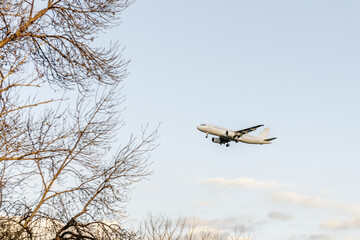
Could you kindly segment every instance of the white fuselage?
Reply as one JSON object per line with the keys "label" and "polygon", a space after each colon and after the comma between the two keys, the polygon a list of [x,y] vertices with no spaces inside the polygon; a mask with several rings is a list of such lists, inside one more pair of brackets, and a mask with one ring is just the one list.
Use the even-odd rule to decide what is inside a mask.
{"label": "white fuselage", "polygon": [[209,124],[202,124],[197,127],[197,128],[204,133],[214,135],[220,137],[221,139],[225,139],[229,141],[233,141],[237,142],[239,141],[244,143],[253,144],[270,144],[271,142],[264,139],[258,136],[255,136],[248,134],[241,135],[240,137],[236,137],[236,132],[231,130],[219,127]]}

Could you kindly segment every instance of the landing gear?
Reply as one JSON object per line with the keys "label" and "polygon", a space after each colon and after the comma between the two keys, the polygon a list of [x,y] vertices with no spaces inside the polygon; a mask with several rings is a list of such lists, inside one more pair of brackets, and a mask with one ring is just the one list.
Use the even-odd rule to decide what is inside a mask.
{"label": "landing gear", "polygon": [[226,147],[229,147],[231,145],[228,143],[227,142]]}
{"label": "landing gear", "polygon": [[208,138],[208,133],[206,133],[206,138]]}

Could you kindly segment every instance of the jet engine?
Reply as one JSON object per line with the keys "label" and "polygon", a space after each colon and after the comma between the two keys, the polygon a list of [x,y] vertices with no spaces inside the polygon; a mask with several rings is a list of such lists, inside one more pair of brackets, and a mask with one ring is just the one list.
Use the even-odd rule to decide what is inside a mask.
{"label": "jet engine", "polygon": [[226,131],[225,134],[226,136],[234,138],[236,135],[234,132],[230,131]]}
{"label": "jet engine", "polygon": [[222,142],[220,138],[214,138],[213,136],[212,141],[212,142],[220,144],[222,144]]}

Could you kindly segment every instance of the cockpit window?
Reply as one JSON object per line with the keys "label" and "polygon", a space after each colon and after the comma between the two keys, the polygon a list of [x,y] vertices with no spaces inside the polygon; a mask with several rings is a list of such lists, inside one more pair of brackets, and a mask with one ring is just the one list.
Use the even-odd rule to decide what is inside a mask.
{"label": "cockpit window", "polygon": [[206,124],[201,124],[201,126],[206,126]]}

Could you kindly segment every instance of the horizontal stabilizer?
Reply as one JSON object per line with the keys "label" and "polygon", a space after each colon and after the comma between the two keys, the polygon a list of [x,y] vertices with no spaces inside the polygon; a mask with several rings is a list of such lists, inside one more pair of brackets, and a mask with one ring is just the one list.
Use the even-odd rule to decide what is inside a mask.
{"label": "horizontal stabilizer", "polygon": [[277,139],[275,136],[274,138],[263,139],[265,140],[263,141],[271,141]]}

